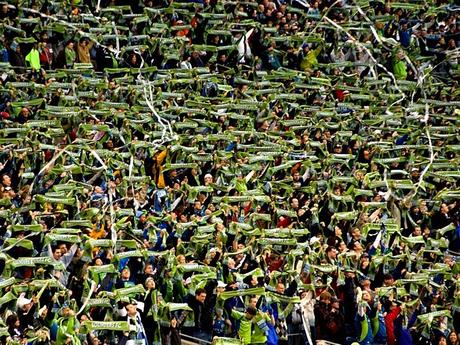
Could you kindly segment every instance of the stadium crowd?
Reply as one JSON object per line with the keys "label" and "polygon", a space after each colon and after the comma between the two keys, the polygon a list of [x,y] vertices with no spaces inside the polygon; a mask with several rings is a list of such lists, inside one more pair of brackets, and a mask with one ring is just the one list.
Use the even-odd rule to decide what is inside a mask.
{"label": "stadium crowd", "polygon": [[190,1],[26,0],[0,4],[0,25],[0,344],[180,344],[185,334],[200,343],[257,345],[368,344],[459,344],[460,320],[459,82],[460,8],[452,1],[285,0],[233,1],[200,0]]}

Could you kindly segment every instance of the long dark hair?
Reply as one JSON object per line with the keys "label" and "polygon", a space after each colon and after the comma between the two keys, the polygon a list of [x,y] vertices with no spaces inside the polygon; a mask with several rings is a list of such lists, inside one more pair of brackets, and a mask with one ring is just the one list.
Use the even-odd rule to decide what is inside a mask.
{"label": "long dark hair", "polygon": [[6,325],[7,323],[8,328],[15,328],[15,325],[18,319],[18,316],[16,314],[12,314],[8,316],[6,320]]}

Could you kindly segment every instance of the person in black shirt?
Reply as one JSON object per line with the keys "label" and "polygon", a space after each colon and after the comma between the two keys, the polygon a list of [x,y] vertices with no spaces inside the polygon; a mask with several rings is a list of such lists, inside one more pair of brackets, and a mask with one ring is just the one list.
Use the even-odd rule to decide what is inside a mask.
{"label": "person in black shirt", "polygon": [[194,320],[195,324],[191,331],[191,335],[196,338],[206,341],[211,341],[212,323],[212,313],[210,308],[207,302],[207,294],[205,289],[200,288],[195,291],[195,296],[190,296],[188,303],[189,307],[193,310],[194,314]]}
{"label": "person in black shirt", "polygon": [[8,49],[8,56],[10,64],[12,65],[16,72],[20,73],[24,73],[26,69],[24,56],[22,55],[20,46],[16,42],[12,42],[10,46],[10,49]]}

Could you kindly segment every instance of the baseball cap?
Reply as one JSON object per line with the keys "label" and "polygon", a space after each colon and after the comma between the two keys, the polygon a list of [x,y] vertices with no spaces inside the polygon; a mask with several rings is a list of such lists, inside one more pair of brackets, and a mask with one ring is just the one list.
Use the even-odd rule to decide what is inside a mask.
{"label": "baseball cap", "polygon": [[21,295],[18,299],[17,302],[17,307],[20,311],[21,310],[23,309],[25,305],[29,304],[33,301],[30,299],[26,298]]}
{"label": "baseball cap", "polygon": [[6,119],[10,117],[10,114],[7,112],[3,112],[5,111],[1,112],[0,111],[0,116],[2,119]]}

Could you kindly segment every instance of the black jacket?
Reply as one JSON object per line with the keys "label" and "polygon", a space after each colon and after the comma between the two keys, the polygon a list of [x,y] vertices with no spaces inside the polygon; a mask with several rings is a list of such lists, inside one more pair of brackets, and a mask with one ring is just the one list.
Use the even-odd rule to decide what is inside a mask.
{"label": "black jacket", "polygon": [[194,330],[199,331],[205,331],[207,332],[212,330],[212,312],[209,303],[201,303],[196,300],[195,296],[190,296],[188,303],[189,307],[193,310],[194,314],[194,319],[195,323]]}

